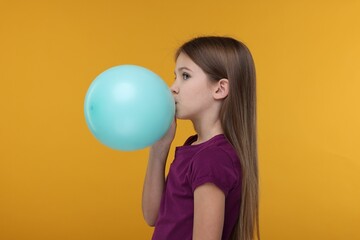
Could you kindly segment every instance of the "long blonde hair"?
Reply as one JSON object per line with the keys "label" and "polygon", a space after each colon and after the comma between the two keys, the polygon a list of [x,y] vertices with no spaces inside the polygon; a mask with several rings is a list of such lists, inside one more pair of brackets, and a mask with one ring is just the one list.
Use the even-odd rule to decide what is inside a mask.
{"label": "long blonde hair", "polygon": [[242,185],[240,210],[238,222],[234,228],[231,236],[231,240],[252,240],[255,236],[260,240],[259,225],[259,185],[258,168],[257,135],[256,90],[256,77],[254,61],[249,50],[242,42],[230,37],[207,36],[195,38],[183,44],[175,54],[176,60],[180,53],[184,53],[192,59],[207,75],[211,81],[217,81],[224,78],[229,79],[229,93],[223,104],[220,114],[220,118],[225,135],[235,149],[240,160],[242,171]]}

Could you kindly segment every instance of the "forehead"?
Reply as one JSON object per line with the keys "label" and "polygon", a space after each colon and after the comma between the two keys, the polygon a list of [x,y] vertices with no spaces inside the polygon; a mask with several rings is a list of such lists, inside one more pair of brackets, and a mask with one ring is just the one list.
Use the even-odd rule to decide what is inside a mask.
{"label": "forehead", "polygon": [[192,70],[198,70],[201,68],[194,62],[193,62],[191,58],[187,55],[181,52],[176,60],[176,70],[178,70],[180,68],[184,67],[188,68]]}

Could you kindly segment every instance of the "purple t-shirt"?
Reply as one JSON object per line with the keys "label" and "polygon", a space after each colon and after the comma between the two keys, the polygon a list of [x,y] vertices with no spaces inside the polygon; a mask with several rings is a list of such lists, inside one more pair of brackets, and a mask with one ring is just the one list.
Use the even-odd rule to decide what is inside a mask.
{"label": "purple t-shirt", "polygon": [[197,135],[189,137],[183,146],[176,148],[174,161],[171,164],[169,172],[166,181],[159,212],[152,240],[191,240],[193,232],[194,202],[194,192],[197,187],[206,183],[213,183],[225,193],[225,214],[222,238],[224,240],[228,240],[233,228],[238,221],[241,199],[241,171],[240,162],[233,147],[223,134],[215,136],[207,141],[197,145],[190,145],[197,139]]}

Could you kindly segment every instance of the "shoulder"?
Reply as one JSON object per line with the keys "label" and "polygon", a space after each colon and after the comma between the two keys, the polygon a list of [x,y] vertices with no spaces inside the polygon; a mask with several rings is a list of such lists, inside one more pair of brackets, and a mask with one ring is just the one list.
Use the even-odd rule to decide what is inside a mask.
{"label": "shoulder", "polygon": [[213,145],[200,150],[193,156],[192,161],[191,161],[193,166],[195,166],[199,165],[202,167],[228,168],[232,171],[236,169],[236,164],[237,166],[239,162],[236,156],[235,152],[233,152],[226,147],[224,146]]}
{"label": "shoulder", "polygon": [[216,163],[220,163],[218,161],[222,162],[226,162],[230,163],[239,162],[236,152],[232,145],[225,136],[226,135],[221,134],[216,136],[212,139],[206,143],[200,148],[198,150],[194,156],[193,155],[194,160],[201,159],[212,162]]}
{"label": "shoulder", "polygon": [[219,187],[226,195],[230,190],[238,185],[240,181],[240,163],[236,156],[226,146],[220,145],[215,144],[202,149],[194,155],[191,161],[189,172],[189,180],[191,185],[194,192],[195,188],[205,183],[212,183]]}

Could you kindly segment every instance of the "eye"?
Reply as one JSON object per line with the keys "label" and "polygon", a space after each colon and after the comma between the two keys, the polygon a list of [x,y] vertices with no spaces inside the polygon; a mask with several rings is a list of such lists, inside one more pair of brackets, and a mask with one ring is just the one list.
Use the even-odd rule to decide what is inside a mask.
{"label": "eye", "polygon": [[184,80],[186,80],[191,77],[190,76],[188,73],[184,72],[183,74],[182,72],[182,76]]}

